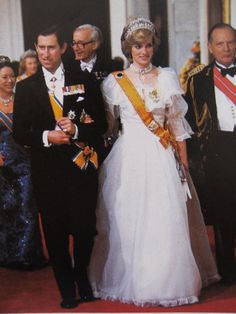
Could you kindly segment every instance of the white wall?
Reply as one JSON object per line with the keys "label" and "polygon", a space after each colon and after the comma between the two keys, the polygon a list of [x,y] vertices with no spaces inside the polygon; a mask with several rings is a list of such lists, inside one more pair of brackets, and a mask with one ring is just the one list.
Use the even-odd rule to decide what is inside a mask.
{"label": "white wall", "polygon": [[20,56],[24,50],[23,35],[22,15],[21,12],[21,0],[0,0],[0,55],[4,55],[8,56],[12,60],[19,60]]}
{"label": "white wall", "polygon": [[178,74],[180,73],[180,69],[185,63],[188,58],[193,56],[190,50],[191,50],[194,41],[199,38],[199,1],[193,0],[167,0],[168,14],[169,43],[169,61],[170,67],[174,68]]}
{"label": "white wall", "polygon": [[110,0],[110,15],[111,37],[111,54],[112,58],[116,56],[120,56],[124,58],[121,48],[120,38],[124,27],[128,23],[129,18],[136,17],[144,17],[149,18],[149,10],[148,1],[144,0]]}
{"label": "white wall", "polygon": [[204,64],[208,64],[209,60],[208,47],[207,49],[208,38],[207,40],[208,32],[208,0],[199,0],[199,35],[200,41],[201,57],[201,63]]}
{"label": "white wall", "polygon": [[236,0],[231,0],[231,24],[235,29],[236,27]]}

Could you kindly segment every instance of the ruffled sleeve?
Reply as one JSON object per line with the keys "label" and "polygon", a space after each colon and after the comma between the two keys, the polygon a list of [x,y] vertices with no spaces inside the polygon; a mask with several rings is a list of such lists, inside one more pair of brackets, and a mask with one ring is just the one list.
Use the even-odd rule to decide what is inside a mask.
{"label": "ruffled sleeve", "polygon": [[171,96],[171,99],[172,103],[166,111],[167,122],[172,133],[176,139],[178,141],[182,141],[186,139],[191,137],[191,134],[193,134],[193,132],[185,117],[184,117],[187,111],[187,104],[181,95],[173,95],[175,96]]}
{"label": "ruffled sleeve", "polygon": [[158,87],[160,91],[160,96],[161,102],[168,106],[168,105],[172,105],[172,99],[171,99],[173,95],[180,95],[184,94],[180,86],[178,78],[174,70],[170,68],[161,68],[158,77]]}
{"label": "ruffled sleeve", "polygon": [[118,118],[119,114],[119,108],[122,104],[122,91],[119,85],[112,74],[109,74],[107,78],[102,82],[101,87],[102,92],[105,104],[105,109],[112,114],[114,118]]}
{"label": "ruffled sleeve", "polygon": [[115,138],[118,134],[119,125],[118,118],[120,114],[120,110],[119,109],[122,104],[122,99],[121,95],[122,92],[120,87],[112,74],[109,74],[107,78],[103,81],[101,85],[101,89],[104,101],[104,103],[106,114],[108,125],[108,129],[105,135],[104,136],[105,138],[111,136]]}
{"label": "ruffled sleeve", "polygon": [[186,119],[184,118],[186,113],[188,109],[188,105],[187,104],[182,96],[183,92],[180,86],[178,78],[174,70],[170,68],[165,68],[160,70],[158,85],[161,91],[161,101],[165,104],[166,112],[166,119],[172,133],[175,137],[177,141],[182,141],[190,137],[191,134],[193,134],[192,130]]}

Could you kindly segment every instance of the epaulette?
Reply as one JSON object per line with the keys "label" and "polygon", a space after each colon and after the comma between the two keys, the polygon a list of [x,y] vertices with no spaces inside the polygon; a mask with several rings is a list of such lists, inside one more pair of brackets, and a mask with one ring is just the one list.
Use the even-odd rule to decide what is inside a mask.
{"label": "epaulette", "polygon": [[206,66],[204,64],[200,64],[198,65],[189,72],[188,77],[190,77],[198,73],[203,70],[203,68]]}

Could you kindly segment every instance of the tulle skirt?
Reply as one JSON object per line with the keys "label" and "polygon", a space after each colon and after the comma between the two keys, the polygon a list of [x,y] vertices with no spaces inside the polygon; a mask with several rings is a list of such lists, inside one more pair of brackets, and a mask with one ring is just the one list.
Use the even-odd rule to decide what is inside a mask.
{"label": "tulle skirt", "polygon": [[97,210],[97,224],[98,234],[95,239],[89,270],[90,279],[95,296],[105,299],[117,300],[142,306],[151,305],[173,306],[197,302],[201,287],[219,279],[215,265],[208,242],[207,236],[196,193],[190,179],[190,187],[193,198],[188,202],[189,210],[186,205],[186,193],[179,177],[172,148],[164,149],[158,140],[158,138],[140,125],[135,128],[127,125],[123,133],[115,143],[111,152],[104,162],[100,172],[100,183]]}

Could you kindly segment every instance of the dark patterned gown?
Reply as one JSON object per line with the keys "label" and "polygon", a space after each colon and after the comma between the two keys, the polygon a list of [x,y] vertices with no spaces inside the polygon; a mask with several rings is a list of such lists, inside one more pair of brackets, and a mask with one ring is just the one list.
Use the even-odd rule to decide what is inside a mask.
{"label": "dark patterned gown", "polygon": [[0,169],[0,266],[7,267],[29,269],[40,268],[45,262],[43,254],[42,246],[38,222],[38,215],[33,195],[31,179],[30,164],[28,153],[21,147],[14,142],[11,129],[12,125],[12,114],[5,114],[0,111],[0,153],[5,157],[4,164]]}

